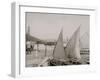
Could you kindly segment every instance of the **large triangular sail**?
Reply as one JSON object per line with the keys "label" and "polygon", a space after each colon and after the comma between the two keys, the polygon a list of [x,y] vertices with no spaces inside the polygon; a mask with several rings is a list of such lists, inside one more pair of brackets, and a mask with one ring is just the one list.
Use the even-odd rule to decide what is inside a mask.
{"label": "large triangular sail", "polygon": [[57,43],[54,49],[53,56],[54,59],[65,59],[65,53],[63,43],[63,30],[61,30],[61,31],[58,38]]}
{"label": "large triangular sail", "polygon": [[68,42],[65,48],[66,57],[68,57],[66,59],[70,58],[68,59],[71,61],[79,61],[81,59],[80,52],[80,43],[79,45],[80,41],[80,26],[74,33]]}

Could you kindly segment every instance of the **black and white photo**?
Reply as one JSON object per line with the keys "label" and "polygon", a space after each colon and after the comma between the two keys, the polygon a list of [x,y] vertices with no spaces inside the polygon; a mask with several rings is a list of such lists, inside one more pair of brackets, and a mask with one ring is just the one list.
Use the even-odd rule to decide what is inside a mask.
{"label": "black and white photo", "polygon": [[69,14],[51,13],[27,12],[25,14],[25,41],[26,47],[25,58],[26,62],[25,63],[26,67],[36,67],[53,66],[67,66],[65,67],[72,65],[89,65],[90,63],[90,49],[89,45],[90,33],[90,17],[89,15],[75,14]]}

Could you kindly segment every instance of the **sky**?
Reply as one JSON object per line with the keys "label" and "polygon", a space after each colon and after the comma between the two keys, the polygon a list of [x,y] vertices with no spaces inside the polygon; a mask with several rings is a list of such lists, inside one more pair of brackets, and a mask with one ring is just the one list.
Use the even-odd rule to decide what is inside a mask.
{"label": "sky", "polygon": [[50,40],[57,40],[58,37],[61,30],[62,28],[63,30],[63,37],[65,41],[68,38],[70,38],[77,28],[80,26],[80,37],[86,33],[90,34],[89,33],[89,25],[90,25],[89,23],[90,19],[89,15],[78,15],[78,14],[76,15],[72,14],[74,15],[70,14],[60,14],[56,13],[58,14],[44,13],[40,13],[29,12],[25,13],[26,15],[25,20],[26,18],[26,33],[28,30],[28,25],[30,28],[30,33],[31,35],[41,39]]}

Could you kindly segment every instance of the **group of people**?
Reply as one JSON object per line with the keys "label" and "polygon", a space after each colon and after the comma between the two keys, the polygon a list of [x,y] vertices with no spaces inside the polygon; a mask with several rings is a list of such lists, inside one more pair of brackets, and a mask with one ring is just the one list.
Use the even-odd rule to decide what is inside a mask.
{"label": "group of people", "polygon": [[34,43],[33,43],[30,41],[26,41],[26,54],[31,54],[31,53],[34,49]]}

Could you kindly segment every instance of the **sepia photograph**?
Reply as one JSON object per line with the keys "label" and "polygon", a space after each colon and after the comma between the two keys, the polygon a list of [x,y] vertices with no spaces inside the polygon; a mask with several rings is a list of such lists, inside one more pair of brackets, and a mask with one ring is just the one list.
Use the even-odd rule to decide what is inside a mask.
{"label": "sepia photograph", "polygon": [[90,15],[74,14],[68,14],[54,13],[36,12],[25,12],[25,67],[39,67],[56,66],[64,66],[81,65],[89,65],[90,63],[90,26]]}

